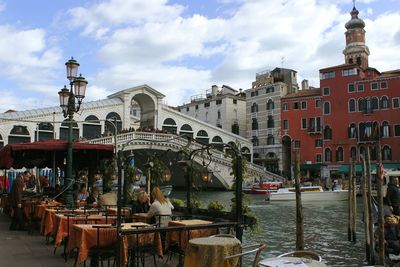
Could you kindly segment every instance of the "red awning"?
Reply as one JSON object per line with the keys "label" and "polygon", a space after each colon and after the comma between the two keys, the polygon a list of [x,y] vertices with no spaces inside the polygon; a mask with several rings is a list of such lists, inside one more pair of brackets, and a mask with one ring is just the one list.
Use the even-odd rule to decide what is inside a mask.
{"label": "red awning", "polygon": [[[11,144],[7,145],[0,150],[0,168],[5,169],[12,168],[20,168],[25,167],[29,168],[34,167],[52,167],[52,158],[55,157],[56,165],[60,166],[63,164],[67,149],[67,142],[64,140],[46,140],[46,141],[27,143]],[[112,157],[114,148],[112,145],[92,144],[77,142],[73,142],[73,157],[74,163],[81,165],[88,164],[91,160],[94,161]]]}

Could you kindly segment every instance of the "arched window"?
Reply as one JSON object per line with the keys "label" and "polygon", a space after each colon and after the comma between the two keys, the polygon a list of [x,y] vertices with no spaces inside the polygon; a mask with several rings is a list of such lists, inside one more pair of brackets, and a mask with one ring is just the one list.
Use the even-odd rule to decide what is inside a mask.
{"label": "arched window", "polygon": [[350,125],[348,129],[348,138],[357,138],[357,130],[356,125],[357,124],[354,123],[350,124]]}
{"label": "arched window", "polygon": [[360,112],[364,112],[366,107],[365,106],[365,100],[363,98],[359,98],[361,99],[358,99],[358,111]]}
{"label": "arched window", "polygon": [[269,115],[268,117],[267,124],[267,128],[274,128],[274,121],[273,116]]}
{"label": "arched window", "polygon": [[332,128],[331,130],[330,126],[325,126],[324,131],[324,139],[332,139]]}
{"label": "arched window", "polygon": [[232,126],[232,133],[239,135],[239,127],[238,123],[235,122]]}
{"label": "arched window", "polygon": [[[83,124],[83,132],[82,136],[86,139],[90,139],[99,138],[101,135],[101,127],[99,119],[96,116],[92,115],[88,115],[90,116],[86,117],[85,121]],[[115,128],[114,131],[113,133],[115,133]]]}
{"label": "arched window", "polygon": [[350,152],[350,157],[352,160],[356,160],[357,158],[357,151],[356,147],[351,147]]}
{"label": "arched window", "polygon": [[343,149],[342,147],[338,147],[336,151],[336,161],[339,162],[343,161],[344,156],[343,153]]}
{"label": "arched window", "polygon": [[348,104],[349,112],[355,112],[356,110],[356,101],[354,99],[350,99]]}
{"label": "arched window", "polygon": [[273,110],[274,108],[274,101],[271,99],[269,99],[267,103],[266,109],[269,110]]}
{"label": "arched window", "polygon": [[381,137],[390,137],[390,127],[388,122],[386,121],[385,120],[382,124],[381,129]]}
{"label": "arched window", "polygon": [[258,112],[258,105],[255,103],[253,103],[251,107],[251,111],[252,113],[257,112]]}
{"label": "arched window", "polygon": [[332,152],[330,148],[326,148],[325,151],[325,161],[328,162],[332,161]]}
{"label": "arched window", "polygon": [[330,110],[330,102],[324,102],[324,115],[329,115],[331,111]]}
{"label": "arched window", "polygon": [[366,148],[363,146],[362,145],[359,149],[360,162],[362,160],[361,157],[361,156],[365,157],[363,158],[366,159]]}
{"label": "arched window", "polygon": [[207,144],[209,143],[208,133],[206,131],[202,130],[198,131],[196,139],[196,140],[200,142],[200,143]]}
{"label": "arched window", "polygon": [[374,161],[375,160],[377,160],[377,153],[376,146],[371,146],[369,147],[370,153],[370,159]]}
{"label": "arched window", "polygon": [[104,134],[107,135],[113,135],[115,131],[115,128],[113,124],[116,119],[117,128],[117,131],[118,133],[122,131],[122,122],[121,118],[119,114],[115,112],[111,112],[107,114],[105,124]]}
{"label": "arched window", "polygon": [[381,101],[381,107],[379,108],[384,109],[388,109],[389,107],[389,101],[387,96],[382,96]]}
{"label": "arched window", "polygon": [[[64,120],[60,127],[60,139],[68,140],[67,139],[68,135],[68,131],[69,123],[70,123],[68,119],[67,119],[65,120]],[[73,132],[72,139],[74,140],[78,140],[79,138],[79,130],[78,125],[74,120],[72,123]]]}
{"label": "arched window", "polygon": [[376,97],[372,97],[371,102],[371,109],[374,110],[378,110],[379,108],[379,99]]}
{"label": "arched window", "polygon": [[252,121],[252,130],[257,130],[258,128],[258,122],[256,118],[253,118]]}
{"label": "arched window", "polygon": [[175,120],[172,119],[172,118],[169,118],[165,119],[162,126],[162,130],[165,131],[169,132],[170,133],[177,133],[177,126]]}
{"label": "arched window", "polygon": [[391,160],[392,158],[391,154],[391,150],[389,146],[388,145],[384,145],[382,149],[382,160]]}
{"label": "arched window", "polygon": [[192,138],[193,138],[193,131],[191,126],[187,124],[186,124],[182,125],[182,126],[180,130],[179,135],[184,136],[184,135],[189,137]]}
{"label": "arched window", "polygon": [[212,143],[215,148],[221,151],[223,150],[223,141],[221,137],[219,136],[214,136],[212,139],[211,143]]}
{"label": "arched window", "polygon": [[52,124],[47,122],[43,122],[39,124],[37,130],[36,128],[34,140],[37,141],[43,141],[51,139],[55,139],[54,132],[53,133],[54,128]]}
{"label": "arched window", "polygon": [[8,143],[11,144],[20,143],[24,143],[31,142],[31,139],[30,134],[27,128],[27,126],[17,125],[19,126],[14,126],[10,132],[9,136],[8,137]]}
{"label": "arched window", "polygon": [[269,136],[268,134],[267,141],[267,145],[274,145],[275,144],[274,137],[274,136],[270,134]]}

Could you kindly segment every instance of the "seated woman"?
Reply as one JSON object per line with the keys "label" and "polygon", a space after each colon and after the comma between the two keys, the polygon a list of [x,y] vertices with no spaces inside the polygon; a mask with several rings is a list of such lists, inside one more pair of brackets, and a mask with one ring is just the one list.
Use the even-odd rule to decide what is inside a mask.
{"label": "seated woman", "polygon": [[86,199],[87,206],[88,205],[92,205],[97,204],[99,195],[99,190],[96,188],[92,188],[92,189],[89,195]]}
{"label": "seated woman", "polygon": [[[172,204],[170,203],[168,199],[165,198],[159,187],[155,187],[152,191],[151,195],[154,201],[153,202],[150,207],[148,212],[147,213],[147,217],[152,218],[156,216],[154,215],[172,215],[172,209],[174,208]],[[171,220],[166,217],[164,218],[160,218],[160,222],[155,222],[160,224],[160,226],[164,227],[168,225],[168,221],[170,221]]]}
{"label": "seated woman", "polygon": [[149,204],[149,198],[146,192],[142,191],[141,191],[138,196],[136,201],[133,204],[132,209],[134,213],[147,213],[149,209],[150,205]]}
{"label": "seated woman", "polygon": [[76,195],[76,200],[81,201],[85,201],[86,199],[89,195],[87,191],[86,186],[85,184],[82,184],[79,191],[78,192],[77,197]]}

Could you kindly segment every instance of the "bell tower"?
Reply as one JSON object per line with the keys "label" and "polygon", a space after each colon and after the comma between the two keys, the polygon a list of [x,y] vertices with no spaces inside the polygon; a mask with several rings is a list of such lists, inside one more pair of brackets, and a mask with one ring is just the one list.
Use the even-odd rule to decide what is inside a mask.
{"label": "bell tower", "polygon": [[347,30],[345,33],[346,39],[346,46],[343,52],[345,59],[345,64],[356,64],[360,66],[364,70],[368,68],[368,57],[370,53],[368,48],[365,43],[365,29],[364,31],[365,24],[363,20],[358,18],[359,11],[355,7],[353,0],[353,8],[351,12],[350,11],[351,19],[344,25]]}

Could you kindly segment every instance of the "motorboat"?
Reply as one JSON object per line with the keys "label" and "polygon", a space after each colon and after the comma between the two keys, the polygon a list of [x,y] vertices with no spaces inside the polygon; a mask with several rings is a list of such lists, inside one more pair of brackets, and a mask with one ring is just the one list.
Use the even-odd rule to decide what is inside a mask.
{"label": "motorboat", "polygon": [[[334,200],[338,201],[343,200],[348,200],[348,190],[336,189],[333,191],[324,191],[321,186],[308,186],[306,187],[300,187],[302,201],[329,201]],[[269,201],[296,201],[296,191],[294,187],[290,188],[278,188],[277,192],[273,192],[269,194]]]}
{"label": "motorboat", "polygon": [[264,182],[262,183],[254,184],[253,186],[246,188],[243,189],[244,194],[245,193],[252,194],[256,194],[267,195],[273,192],[275,192],[280,188],[282,187],[282,182]]}
{"label": "motorboat", "polygon": [[308,251],[298,250],[300,251],[295,251],[283,254],[276,257],[269,258],[261,260],[258,264],[263,267],[287,267],[291,266],[296,267],[325,267],[327,266],[323,261],[321,256],[317,253],[313,251]]}

